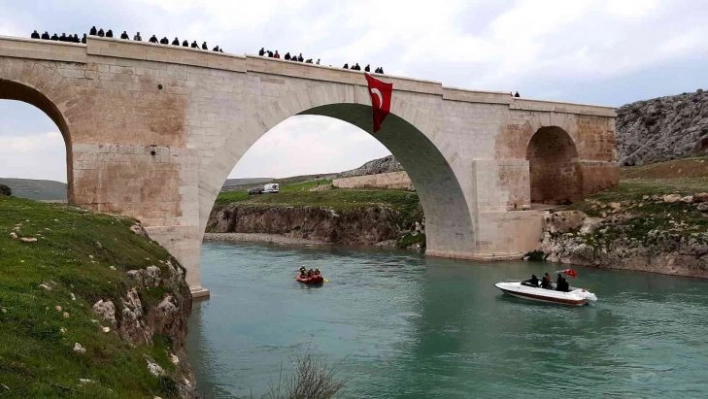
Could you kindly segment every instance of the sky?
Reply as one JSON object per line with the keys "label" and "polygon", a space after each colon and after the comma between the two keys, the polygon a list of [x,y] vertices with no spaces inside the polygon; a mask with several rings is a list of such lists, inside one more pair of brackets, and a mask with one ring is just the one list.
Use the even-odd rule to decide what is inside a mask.
{"label": "sky", "polygon": [[[355,2],[324,0],[201,0],[132,0],[89,2],[83,0],[41,1],[0,0],[0,35],[28,37],[32,30],[73,33],[86,32],[93,25],[119,33],[140,31],[144,39],[153,34],[207,42],[233,54],[255,54],[262,46],[284,52],[302,52],[305,58],[321,58],[323,64],[337,66],[354,62],[384,67],[386,73],[440,82],[449,87],[498,91],[520,91],[521,97],[614,106],[645,99],[694,91],[705,86],[708,67],[708,2],[701,0],[448,0],[435,2],[415,0],[359,0]],[[295,116],[281,123],[256,142],[232,171],[230,177],[278,177],[349,170],[390,152],[365,131],[340,121],[318,116]],[[0,176],[66,180],[65,145],[53,122],[33,106],[0,99]]]}

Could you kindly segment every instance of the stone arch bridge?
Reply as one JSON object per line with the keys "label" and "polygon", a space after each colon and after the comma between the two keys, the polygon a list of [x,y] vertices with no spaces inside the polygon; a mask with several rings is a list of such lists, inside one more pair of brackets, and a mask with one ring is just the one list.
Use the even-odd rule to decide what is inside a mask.
{"label": "stone arch bridge", "polygon": [[[196,296],[209,294],[200,284],[200,248],[207,220],[222,183],[250,146],[273,127],[292,115],[313,114],[338,118],[371,133],[371,107],[364,77],[361,72],[252,56],[231,55],[163,45],[90,37],[86,45],[0,37],[0,98],[23,101],[39,108],[55,122],[65,139],[70,203],[95,211],[132,216],[142,221],[151,237],[167,248],[187,268],[187,280]],[[427,248],[428,255],[478,259],[514,258],[535,247],[541,230],[541,216],[530,208],[531,202],[554,203],[570,202],[618,183],[615,149],[615,111],[611,108],[513,98],[507,93],[474,91],[445,87],[440,83],[385,75],[381,78],[395,84],[390,115],[375,137],[386,146],[403,165],[417,189],[426,218]]]}

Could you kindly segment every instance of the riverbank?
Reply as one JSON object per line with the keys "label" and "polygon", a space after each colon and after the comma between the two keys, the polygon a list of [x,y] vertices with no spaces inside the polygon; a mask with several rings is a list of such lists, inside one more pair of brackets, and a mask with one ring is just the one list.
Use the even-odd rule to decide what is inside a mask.
{"label": "riverbank", "polygon": [[217,233],[258,234],[254,236],[233,236],[231,240],[281,241],[291,239],[293,244],[323,243],[351,246],[380,246],[421,250],[425,247],[424,219],[417,193],[403,190],[351,189],[335,189],[328,179],[289,184],[282,184],[278,194],[249,195],[244,191],[223,192],[218,197],[207,224],[206,233]]}
{"label": "riverbank", "polygon": [[187,324],[192,304],[189,288],[184,280],[184,270],[168,252],[148,238],[141,226],[133,219],[92,213],[69,206],[49,204],[0,195],[0,355],[0,397],[100,397],[104,398],[171,397],[193,397],[194,380],[185,352]]}
{"label": "riverbank", "polygon": [[207,233],[203,236],[205,241],[222,242],[253,242],[266,243],[278,245],[314,246],[324,246],[331,245],[331,243],[315,240],[311,240],[299,238],[293,238],[275,234],[251,233]]}
{"label": "riverbank", "polygon": [[545,214],[543,237],[534,258],[563,263],[617,269],[633,270],[672,275],[708,278],[708,158],[694,158],[623,169],[623,179],[619,187],[590,197],[581,202]]}

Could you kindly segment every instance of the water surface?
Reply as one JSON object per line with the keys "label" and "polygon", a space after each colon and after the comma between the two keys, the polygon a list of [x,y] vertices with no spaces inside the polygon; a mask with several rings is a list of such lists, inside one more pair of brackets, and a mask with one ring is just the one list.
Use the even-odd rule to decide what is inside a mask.
{"label": "water surface", "polygon": [[[577,309],[534,303],[504,296],[493,286],[494,282],[553,271],[557,266],[522,262],[483,263],[427,258],[404,252],[321,248],[288,248],[255,244],[205,243],[202,256],[202,282],[211,292],[211,300],[195,304],[188,339],[188,353],[200,387],[214,397],[261,396],[282,374],[290,374],[293,357],[309,347],[348,380],[342,397],[360,398],[579,397],[708,397],[708,281],[632,272],[578,268],[577,285],[587,287],[599,296],[598,304]],[[308,288],[292,280],[301,264],[319,268],[330,282],[321,288]]]}

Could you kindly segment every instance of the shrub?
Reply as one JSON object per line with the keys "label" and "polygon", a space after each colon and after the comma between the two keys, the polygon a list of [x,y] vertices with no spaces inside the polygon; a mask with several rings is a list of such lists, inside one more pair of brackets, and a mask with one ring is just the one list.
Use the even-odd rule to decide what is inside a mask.
{"label": "shrub", "polygon": [[6,185],[2,184],[0,184],[0,195],[9,196],[13,195],[12,194],[11,188]]}
{"label": "shrub", "polygon": [[329,399],[334,397],[344,386],[346,382],[338,378],[333,367],[327,366],[315,359],[309,347],[304,353],[296,356],[293,362],[295,367],[295,374],[285,382],[285,392],[281,392],[282,386],[282,372],[281,378],[277,386],[271,386],[270,391],[264,397],[268,399],[279,399],[283,398],[294,399]]}

